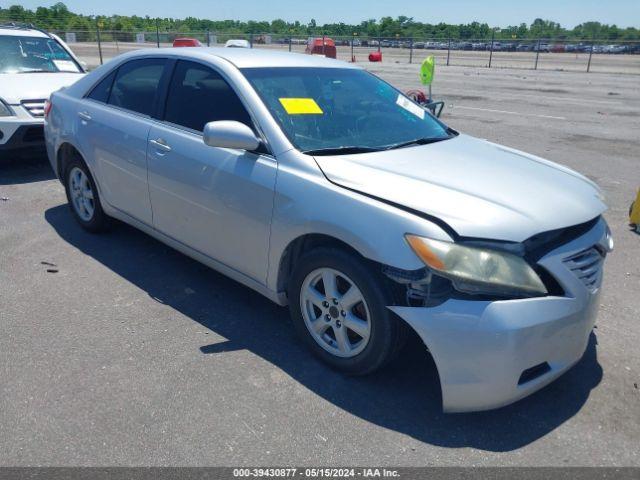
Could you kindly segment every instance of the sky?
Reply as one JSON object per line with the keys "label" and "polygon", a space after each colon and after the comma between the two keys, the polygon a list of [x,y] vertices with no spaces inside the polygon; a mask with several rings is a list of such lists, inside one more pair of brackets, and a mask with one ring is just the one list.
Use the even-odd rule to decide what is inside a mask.
{"label": "sky", "polygon": [[[492,26],[516,25],[523,22],[529,24],[537,17],[555,21],[568,28],[592,20],[624,27],[631,26],[640,27],[640,0],[520,0],[401,0],[387,1],[365,0],[145,0],[62,0],[71,11],[88,15],[109,15],[114,14],[182,18],[190,16],[215,20],[229,19],[244,20],[271,20],[279,18],[289,21],[298,20],[305,23],[314,18],[318,24],[331,23],[358,23],[365,19],[404,15],[428,23],[468,23],[474,21],[485,22]],[[54,4],[57,0],[0,0],[2,7],[18,4],[31,9]]]}

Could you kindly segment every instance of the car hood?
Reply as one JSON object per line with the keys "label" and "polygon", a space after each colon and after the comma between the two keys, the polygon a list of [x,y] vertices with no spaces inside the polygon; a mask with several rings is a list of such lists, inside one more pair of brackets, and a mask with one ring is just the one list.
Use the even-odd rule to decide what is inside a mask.
{"label": "car hood", "polygon": [[575,225],[591,220],[607,210],[600,190],[596,184],[572,170],[535,156],[465,135],[460,135],[452,139],[422,146],[416,146],[381,152],[335,156],[319,156],[315,158],[326,177],[335,184],[433,216],[448,224],[459,236],[519,242],[539,233]]}
{"label": "car hood", "polygon": [[51,93],[61,88],[72,84],[85,74],[79,73],[25,73],[23,74],[0,74],[0,98],[4,100],[7,104],[18,105],[23,100],[48,99]]}

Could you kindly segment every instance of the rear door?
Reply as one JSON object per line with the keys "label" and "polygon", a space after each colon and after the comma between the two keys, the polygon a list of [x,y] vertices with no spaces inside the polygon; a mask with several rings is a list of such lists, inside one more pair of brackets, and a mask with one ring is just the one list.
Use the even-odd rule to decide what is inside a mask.
{"label": "rear door", "polygon": [[237,94],[219,73],[206,65],[190,61],[178,60],[169,83],[163,120],[153,125],[149,135],[149,185],[154,214],[154,227],[163,233],[216,260],[262,283],[266,282],[269,235],[277,167],[275,159],[270,154],[242,150],[210,147],[203,143],[202,131],[206,122],[218,120],[236,120],[254,128],[251,118]]}
{"label": "rear door", "polygon": [[86,148],[93,159],[102,196],[110,205],[140,221],[152,226],[152,213],[147,180],[147,141],[152,122],[151,118],[156,110],[160,84],[167,61],[162,58],[145,58],[126,62],[96,85],[82,103],[78,113],[79,118],[78,137],[83,139]]}

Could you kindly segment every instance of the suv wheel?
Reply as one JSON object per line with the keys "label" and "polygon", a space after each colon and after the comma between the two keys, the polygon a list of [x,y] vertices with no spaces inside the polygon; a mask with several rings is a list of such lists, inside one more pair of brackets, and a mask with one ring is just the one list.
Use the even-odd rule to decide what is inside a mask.
{"label": "suv wheel", "polygon": [[360,258],[343,250],[332,248],[321,248],[304,255],[298,262],[291,279],[289,293],[291,315],[297,331],[314,353],[331,366],[344,372],[357,375],[370,373],[382,367],[395,356],[404,343],[406,326],[386,308],[391,303],[391,296],[385,286],[380,274],[376,272]]}

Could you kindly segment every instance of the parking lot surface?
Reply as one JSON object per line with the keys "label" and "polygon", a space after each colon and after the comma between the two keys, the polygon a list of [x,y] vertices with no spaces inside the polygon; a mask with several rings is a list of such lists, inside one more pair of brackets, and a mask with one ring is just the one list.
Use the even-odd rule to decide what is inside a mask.
{"label": "parking lot surface", "polygon": [[[443,415],[435,367],[424,348],[414,339],[401,357],[385,370],[367,377],[352,378],[333,372],[311,356],[293,334],[287,310],[131,228],[120,224],[109,234],[89,235],[73,221],[61,187],[44,159],[8,161],[0,167],[0,465],[394,465],[482,466],[499,465],[640,465],[640,237],[627,227],[627,210],[640,184],[640,94],[637,76],[449,67],[437,71],[433,96],[447,100],[443,120],[455,129],[545,157],[585,173],[604,189],[610,209],[606,215],[617,245],[607,262],[598,324],[583,360],[549,387],[511,406],[485,413]],[[370,68],[401,89],[418,88],[418,65],[384,64]]]}

